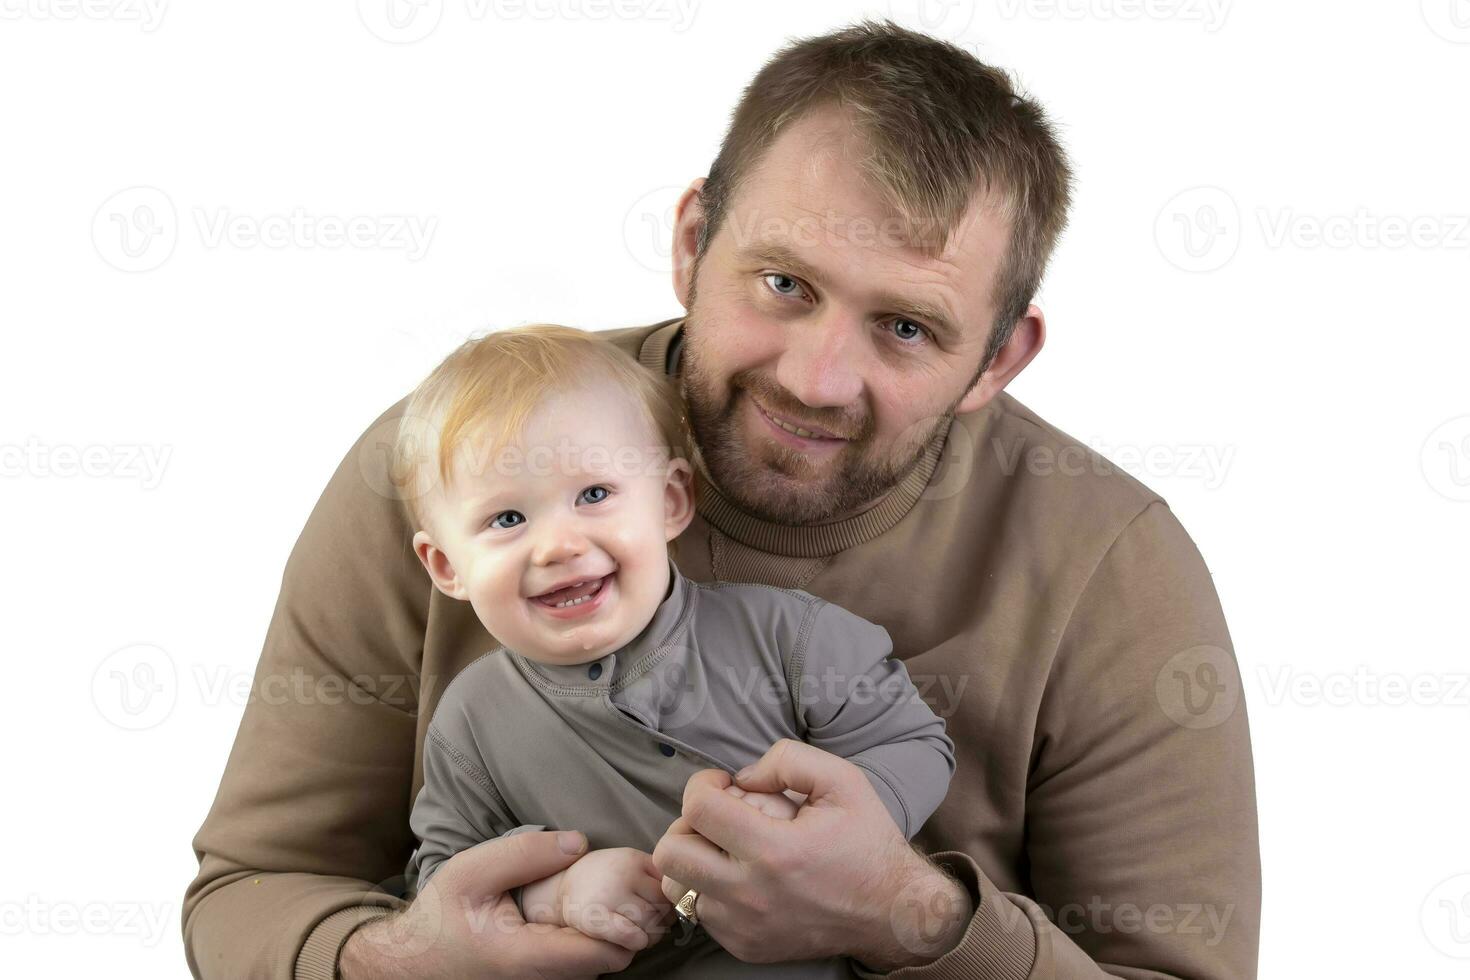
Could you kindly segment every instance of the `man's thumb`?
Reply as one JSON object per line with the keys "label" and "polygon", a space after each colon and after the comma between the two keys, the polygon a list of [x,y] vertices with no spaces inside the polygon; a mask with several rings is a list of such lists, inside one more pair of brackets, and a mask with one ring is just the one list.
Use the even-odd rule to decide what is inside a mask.
{"label": "man's thumb", "polygon": [[775,742],[762,758],[738,772],[734,778],[739,787],[747,791],[777,793],[788,790],[811,797],[842,795],[845,767],[851,764],[816,747],[790,739],[782,739]]}
{"label": "man's thumb", "polygon": [[572,864],[587,850],[586,836],[576,831],[529,831],[484,841],[453,856],[440,874],[452,873],[456,884],[467,893],[474,892],[473,897],[486,898],[552,875]]}

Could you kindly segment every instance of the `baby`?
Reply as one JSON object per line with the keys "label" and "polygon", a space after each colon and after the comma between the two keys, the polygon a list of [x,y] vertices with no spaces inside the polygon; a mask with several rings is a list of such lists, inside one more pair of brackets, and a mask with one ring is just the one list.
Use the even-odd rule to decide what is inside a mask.
{"label": "baby", "polygon": [[[486,840],[529,830],[579,829],[588,837],[589,850],[565,871],[520,888],[517,903],[527,921],[568,926],[637,952],[625,974],[653,977],[851,977],[843,957],[761,965],[739,962],[700,929],[681,942],[659,943],[673,918],[650,853],[679,813],[686,781],[708,767],[734,772],[758,760],[779,738],[801,739],[859,765],[906,838],[911,839],[943,800],[956,762],[944,722],[921,701],[885,630],[808,592],[765,585],[692,581],[672,561],[675,540],[694,518],[694,446],[674,388],[595,334],[552,324],[493,333],[456,349],[413,393],[401,423],[396,450],[403,496],[415,528],[413,546],[439,594],[468,603],[498,646],[465,654],[467,662],[443,691],[424,738],[424,781],[410,816],[419,843],[406,872],[415,892],[454,854]],[[796,817],[801,797],[743,792],[728,789],[775,820]]]}

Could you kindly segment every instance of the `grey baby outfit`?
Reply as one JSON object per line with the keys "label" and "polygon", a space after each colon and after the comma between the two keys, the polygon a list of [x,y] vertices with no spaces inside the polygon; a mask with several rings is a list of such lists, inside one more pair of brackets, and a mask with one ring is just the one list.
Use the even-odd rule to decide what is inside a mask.
{"label": "grey baby outfit", "polygon": [[[681,810],[684,785],[696,771],[718,767],[732,774],[761,757],[781,737],[800,739],[859,765],[905,837],[911,839],[943,800],[956,764],[944,721],[921,700],[885,629],[805,591],[758,584],[692,581],[670,560],[670,591],[645,629],[625,647],[586,664],[558,665],[534,662],[500,645],[457,673],[433,713],[425,740],[424,782],[411,812],[410,825],[420,841],[406,872],[417,890],[452,855],[486,840],[528,830],[573,829],[585,832],[591,849],[630,847],[650,853]],[[854,976],[845,957],[761,965],[739,962],[701,929],[678,941],[672,934],[637,954],[620,976],[702,978],[844,978]]]}

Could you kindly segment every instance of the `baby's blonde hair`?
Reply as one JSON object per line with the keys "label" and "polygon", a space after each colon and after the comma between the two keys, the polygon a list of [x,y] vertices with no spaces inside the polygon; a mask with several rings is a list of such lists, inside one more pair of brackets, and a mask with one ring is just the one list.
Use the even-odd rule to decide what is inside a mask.
{"label": "baby's blonde hair", "polygon": [[499,331],[468,340],[447,356],[411,394],[398,428],[391,476],[416,530],[426,528],[425,498],[431,490],[452,480],[455,456],[474,443],[475,459],[483,461],[520,439],[528,419],[548,397],[579,390],[599,381],[612,382],[640,404],[670,461],[681,458],[693,464],[695,447],[684,406],[675,388],[596,333],[556,324],[538,324]]}

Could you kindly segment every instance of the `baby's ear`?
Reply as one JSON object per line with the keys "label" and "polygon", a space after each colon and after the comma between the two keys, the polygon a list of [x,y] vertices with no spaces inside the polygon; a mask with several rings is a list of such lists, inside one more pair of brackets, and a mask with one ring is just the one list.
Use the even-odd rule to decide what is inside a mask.
{"label": "baby's ear", "polygon": [[665,491],[666,539],[672,540],[680,536],[692,521],[695,511],[695,500],[693,471],[689,461],[676,457],[668,463]]}
{"label": "baby's ear", "polygon": [[412,541],[414,550],[436,587],[447,596],[456,599],[467,599],[467,595],[446,553],[439,549],[427,532],[420,530],[415,533]]}

